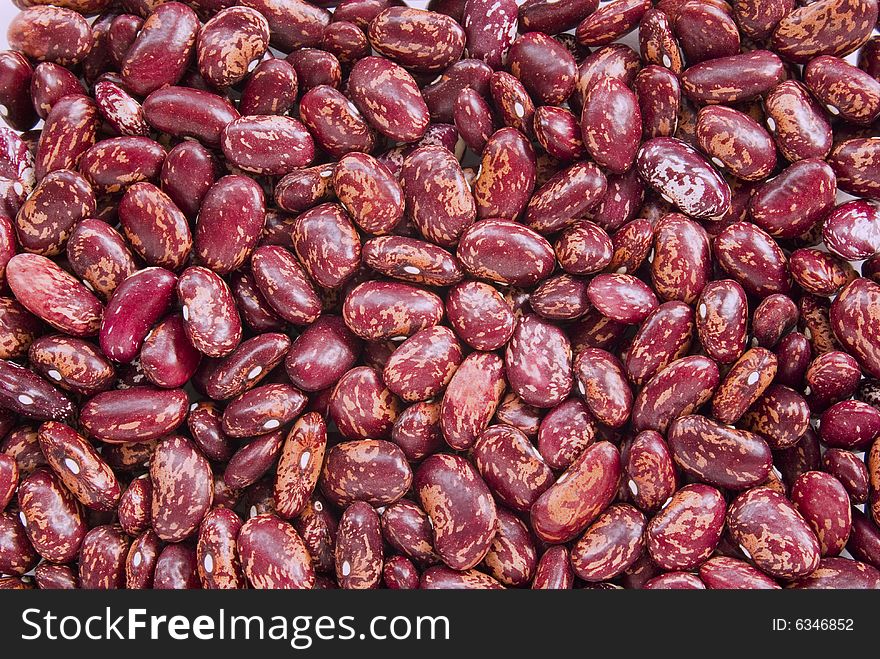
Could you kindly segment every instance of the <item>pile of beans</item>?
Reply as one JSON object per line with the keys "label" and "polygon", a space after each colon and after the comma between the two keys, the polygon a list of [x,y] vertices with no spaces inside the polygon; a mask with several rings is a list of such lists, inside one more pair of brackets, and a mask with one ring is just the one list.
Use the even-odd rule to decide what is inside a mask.
{"label": "pile of beans", "polygon": [[0,56],[0,223],[0,588],[879,588],[880,578],[880,212],[880,43],[877,0],[526,0],[432,0],[425,10],[393,0],[187,0],[15,0],[21,11],[8,26],[9,49]]}

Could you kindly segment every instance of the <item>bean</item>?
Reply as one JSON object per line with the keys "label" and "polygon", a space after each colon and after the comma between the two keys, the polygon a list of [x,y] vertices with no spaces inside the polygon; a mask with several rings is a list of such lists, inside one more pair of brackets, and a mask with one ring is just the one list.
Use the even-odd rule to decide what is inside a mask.
{"label": "bean", "polygon": [[386,560],[383,567],[382,578],[383,582],[388,589],[403,589],[410,590],[418,587],[419,578],[419,574],[415,567],[410,560],[402,556],[397,555],[391,557]]}
{"label": "bean", "polygon": [[682,470],[708,483],[727,489],[741,490],[763,483],[771,470],[771,454],[766,442],[760,437],[749,432],[725,426],[699,415],[689,415],[678,418],[670,425],[667,439],[673,459]]}
{"label": "bean", "polygon": [[795,482],[791,491],[791,500],[797,510],[808,521],[819,541],[821,556],[835,556],[843,549],[850,534],[852,518],[847,492],[841,483],[831,475],[816,471],[803,473]]}
{"label": "bean", "polygon": [[498,4],[485,0],[475,0],[464,8],[461,21],[466,37],[466,47],[470,57],[484,61],[493,68],[498,68],[505,59],[511,44],[516,37],[518,9],[516,0],[503,0]]}
{"label": "bean", "polygon": [[[681,416],[689,414],[700,407],[711,398],[720,381],[717,363],[710,359],[702,356],[689,356],[673,361],[650,378],[636,396],[633,404],[632,417],[634,429],[638,431],[649,430],[665,432],[671,422]],[[662,391],[664,396],[660,397]]]}
{"label": "bean", "polygon": [[365,589],[376,588],[381,580],[383,564],[381,531],[378,514],[368,503],[356,502],[348,506],[340,519],[337,535],[335,557],[337,582],[343,589]]}
{"label": "bean", "polygon": [[652,559],[662,568],[669,570],[686,570],[695,568],[713,553],[720,539],[725,520],[726,507],[723,497],[717,489],[701,484],[691,484],[683,487],[673,495],[670,502],[648,523],[645,534],[645,542]]}
{"label": "bean", "polygon": [[694,102],[711,104],[732,103],[750,100],[768,91],[784,79],[784,69],[782,61],[775,53],[765,50],[755,50],[750,52],[717,58],[691,66],[681,76],[682,91]]}
{"label": "bean", "polygon": [[92,437],[108,443],[120,443],[143,442],[159,438],[175,430],[185,419],[188,401],[185,391],[178,389],[159,389],[151,387],[137,387],[129,389],[101,392],[87,401],[80,412],[80,422],[84,430]]}
{"label": "bean", "polygon": [[487,485],[502,503],[518,511],[526,512],[534,502],[553,482],[553,473],[523,433],[515,428],[504,425],[496,425],[490,427],[480,435],[472,450],[476,466]]}
{"label": "bean", "polygon": [[789,580],[810,574],[818,567],[820,556],[819,544],[813,532],[791,503],[781,495],[765,487],[757,487],[740,494],[730,505],[727,515],[727,524],[731,535],[735,542],[739,543],[755,566],[773,577]]}
{"label": "bean", "polygon": [[[870,3],[857,0],[823,0],[812,6],[800,7],[790,12],[778,22],[772,36],[772,45],[786,58],[796,62],[805,62],[816,55],[829,54],[842,56],[854,51],[870,36],[872,28],[876,20],[876,8]],[[847,29],[843,31],[836,27],[838,18],[846,21]],[[801,31],[807,26],[816,31],[805,36]]]}
{"label": "bean", "polygon": [[80,505],[55,474],[41,466],[20,482],[18,496],[19,516],[30,543],[39,555],[48,560],[57,563],[65,563],[76,557],[87,531],[86,521]]}
{"label": "bean", "polygon": [[67,566],[55,565],[45,562],[35,568],[34,577],[38,588],[42,590],[57,589],[73,589],[77,588],[77,580],[75,575],[71,569]]}
{"label": "bean", "polygon": [[[391,59],[403,67],[419,73],[434,73],[444,70],[459,59],[464,48],[466,36],[464,31],[457,21],[445,15],[407,7],[389,7],[376,15],[369,23],[368,35],[373,48],[382,55]],[[335,20],[341,20],[338,10],[335,14]]]}
{"label": "bean", "polygon": [[505,387],[502,361],[496,354],[485,352],[474,352],[462,361],[449,383],[442,399],[440,414],[440,426],[445,440],[455,450],[465,450],[472,447],[479,435],[485,430],[499,403]]}
{"label": "bean", "polygon": [[104,313],[104,307],[88,289],[46,257],[35,254],[17,254],[6,263],[6,276],[9,287],[20,304],[33,314],[64,333],[79,337],[97,335]]}
{"label": "bean", "polygon": [[0,53],[0,77],[3,83],[0,95],[0,102],[6,110],[3,114],[3,118],[12,129],[25,131],[31,129],[39,118],[35,111],[30,95],[30,86],[33,74],[33,67],[25,56],[15,51],[5,50]]}
{"label": "bean", "polygon": [[100,346],[105,355],[120,363],[129,363],[136,357],[146,336],[155,323],[167,312],[172,302],[177,278],[174,274],[162,268],[154,267],[138,271],[122,281],[115,290],[105,313],[99,336]]}
{"label": "bean", "polygon": [[305,326],[316,320],[320,313],[320,302],[303,269],[290,252],[281,246],[260,246],[251,254],[251,269],[256,286],[269,305],[276,313],[289,322]]}
{"label": "bean", "polygon": [[304,125],[297,120],[288,117],[276,115],[252,115],[233,119],[223,127],[220,140],[224,155],[229,162],[246,171],[259,174],[282,175],[310,164],[314,157],[314,143]]}
{"label": "bean", "polygon": [[645,518],[638,510],[625,504],[614,504],[602,513],[580,538],[572,549],[571,563],[575,573],[580,578],[590,582],[604,581],[617,577],[632,565],[644,549],[643,535],[645,527]]}
{"label": "bean", "polygon": [[854,195],[877,199],[878,195],[878,186],[875,154],[878,141],[871,138],[855,138],[839,142],[832,148],[827,160],[836,175],[838,187],[845,192]]}
{"label": "bean", "polygon": [[490,137],[483,151],[479,174],[474,184],[474,198],[476,205],[477,216],[481,219],[492,218],[514,218],[526,207],[536,181],[536,161],[533,149],[520,132],[512,128],[503,128]]}
{"label": "bean", "polygon": [[821,466],[823,470],[838,479],[845,487],[852,502],[857,504],[866,502],[869,494],[869,475],[864,461],[858,459],[852,452],[839,448],[829,448],[821,457]]}
{"label": "bean", "polygon": [[269,24],[262,14],[249,7],[228,7],[215,15],[200,29],[196,46],[197,61],[200,73],[208,82],[216,87],[223,87],[233,85],[242,80],[254,64],[260,60],[268,48],[269,36]]}
{"label": "bean", "polygon": [[521,586],[531,581],[536,568],[537,558],[535,547],[525,524],[513,514],[503,509],[498,510],[498,528],[484,563],[490,574],[501,583],[512,587]]}
{"label": "bean", "polygon": [[457,571],[443,566],[434,566],[424,571],[420,578],[419,589],[443,589],[462,590],[472,589],[477,590],[496,590],[505,588],[502,584],[492,577],[476,570]]}
{"label": "bean", "polygon": [[654,256],[651,266],[651,275],[653,287],[664,301],[679,300],[691,305],[698,298],[710,279],[711,258],[709,240],[704,230],[695,222],[677,214],[671,214],[664,217],[656,228],[654,234]]}
{"label": "bean", "polygon": [[839,557],[823,558],[816,570],[809,575],[793,583],[790,587],[802,589],[826,589],[830,588],[839,589],[876,589],[880,583],[880,571],[867,564]]}
{"label": "bean", "polygon": [[880,290],[880,286],[865,278],[856,278],[844,288],[831,305],[830,319],[834,335],[851,355],[856,358],[864,371],[874,377],[880,376],[880,346],[876,333],[872,333],[869,329],[875,321],[876,300]]}
{"label": "bean", "polygon": [[495,503],[487,487],[475,470],[460,456],[435,454],[424,461],[415,474],[414,486],[423,507],[430,517],[433,529],[434,547],[445,564],[456,570],[467,570],[478,564],[485,556],[495,535],[497,514]]}
{"label": "bean", "polygon": [[93,90],[94,99],[99,113],[116,131],[122,135],[141,136],[146,137],[150,131],[141,104],[119,85],[110,80],[100,80],[95,83]]}
{"label": "bean", "polygon": [[440,559],[435,553],[433,547],[433,531],[429,517],[419,506],[409,500],[403,499],[387,507],[381,517],[381,528],[384,539],[395,549],[399,551],[420,565],[437,563]]}
{"label": "bean", "polygon": [[387,438],[401,410],[401,403],[384,384],[380,373],[367,365],[351,369],[342,376],[331,393],[329,413],[342,435],[350,439]]}
{"label": "bean", "polygon": [[330,14],[327,10],[313,5],[303,0],[293,0],[289,2],[280,2],[276,0],[249,0],[244,6],[253,8],[265,17],[268,22],[272,44],[283,51],[291,51],[299,48],[316,46],[320,43],[323,31],[330,21]]}
{"label": "bean", "polygon": [[554,2],[550,0],[527,0],[520,5],[519,14],[519,23],[526,30],[555,34],[575,28],[578,24],[598,7],[598,3],[594,0],[571,0],[567,2]]}
{"label": "bean", "polygon": [[[590,88],[584,102],[581,118],[581,125],[584,144],[588,153],[597,164],[616,174],[621,174],[627,171],[634,163],[641,139],[641,127],[642,120],[637,97],[624,83],[616,79],[606,77]],[[630,0],[617,0],[625,2]],[[639,0],[639,4],[645,5]]]}
{"label": "bean", "polygon": [[805,399],[795,391],[782,385],[771,384],[753,404],[741,419],[741,425],[746,429],[763,437],[774,450],[778,450],[792,447],[798,442],[809,427],[810,407]]}
{"label": "bean", "polygon": [[507,63],[512,74],[521,81],[530,95],[538,103],[548,106],[558,105],[570,95],[575,86],[576,64],[574,59],[563,46],[540,31],[529,31],[517,38],[512,44],[508,53]]}
{"label": "bean", "polygon": [[765,96],[764,103],[767,126],[784,157],[791,162],[812,158],[824,158],[832,148],[832,128],[825,115],[801,82],[787,79],[775,87]]}
{"label": "bean", "polygon": [[730,188],[714,169],[702,157],[694,148],[674,138],[658,137],[643,143],[638,153],[637,164],[640,175],[649,185],[688,215],[699,218],[722,214],[730,205]]}
{"label": "bean", "polygon": [[720,423],[732,424],[737,422],[751,405],[759,398],[775,377],[777,365],[777,360],[775,354],[766,349],[758,347],[747,351],[730,369],[713,396],[712,403],[712,414]]}
{"label": "bean", "polygon": [[309,413],[297,420],[283,444],[275,478],[274,493],[275,506],[279,515],[285,518],[294,518],[306,505],[318,482],[327,443],[327,434],[326,425],[322,417],[315,413]]}
{"label": "bean", "polygon": [[128,550],[128,539],[117,524],[93,527],[83,539],[79,559],[79,586],[84,589],[117,589],[123,587],[125,578],[124,564]]}
{"label": "bean", "polygon": [[150,477],[153,488],[151,515],[152,526],[161,539],[170,542],[178,542],[193,534],[209,509],[213,495],[213,481],[209,464],[189,440],[179,436],[171,436],[162,440],[156,448],[150,463]]}
{"label": "bean", "polygon": [[660,508],[676,492],[677,478],[673,460],[667,445],[661,434],[652,430],[645,430],[637,435],[624,456],[624,472],[628,479],[626,485],[633,497],[634,502],[643,510],[651,512]]}
{"label": "bean", "polygon": [[391,434],[391,440],[402,449],[408,460],[415,462],[419,461],[439,449],[444,443],[440,423],[440,416],[441,404],[437,400],[420,402],[411,405],[401,412],[395,422]]}
{"label": "bean", "polygon": [[153,583],[153,589],[164,589],[173,590],[194,589],[201,588],[197,573],[196,552],[191,548],[182,544],[169,544],[162,549],[155,564]]}
{"label": "bean", "polygon": [[0,529],[3,533],[3,542],[0,546],[0,569],[4,574],[23,575],[30,571],[37,562],[39,557],[31,543],[18,516],[10,512],[1,512],[0,517]]}
{"label": "bean", "polygon": [[373,506],[384,506],[395,502],[405,494],[412,482],[412,472],[401,450],[390,442],[379,440],[362,440],[337,444],[328,451],[320,481],[321,491],[328,500],[341,507],[346,507],[357,501],[363,501]]}
{"label": "bean", "polygon": [[249,390],[234,399],[226,408],[222,417],[222,429],[228,435],[234,437],[251,437],[271,431],[283,426],[293,420],[306,405],[306,397],[295,387],[285,384],[266,384]]}
{"label": "bean", "polygon": [[40,376],[14,362],[0,359],[0,380],[3,386],[0,390],[0,403],[4,408],[33,419],[67,421],[73,418],[75,409],[71,400]]}
{"label": "bean", "polygon": [[72,494],[84,505],[90,509],[104,511],[115,510],[121,494],[121,488],[114,473],[90,444],[72,428],[61,423],[48,422],[41,425],[38,436],[41,450],[49,465]]}
{"label": "bean", "polygon": [[[265,205],[263,191],[253,180],[241,175],[226,176],[214,182],[213,177],[213,161],[205,160],[194,162],[190,158],[200,160],[206,155],[200,147],[194,147],[191,153],[177,152],[173,167],[179,162],[185,165],[202,166],[205,176],[201,183],[202,189],[195,199],[186,199],[187,206],[199,208],[194,239],[194,249],[200,260],[207,266],[219,274],[224,275],[242,266],[254,249],[265,226]],[[173,149],[168,158],[175,154]],[[197,188],[200,183],[193,182]]]}
{"label": "bean", "polygon": [[[262,61],[257,64],[245,83],[239,105],[239,112],[243,115],[260,115],[283,114],[292,106],[296,99],[299,80],[295,69],[287,60],[275,58]],[[249,66],[253,66],[253,61]]]}
{"label": "bean", "polygon": [[200,526],[196,551],[198,575],[203,589],[242,589],[247,586],[237,551],[237,540],[243,524],[240,518],[233,511],[218,506],[205,516]]}
{"label": "bean", "polygon": [[694,329],[694,317],[690,307],[681,302],[671,301],[662,304],[645,319],[634,336],[623,362],[627,376],[636,385],[642,385],[661,369],[673,361],[684,356],[690,347]]}
{"label": "bean", "polygon": [[146,474],[133,480],[121,494],[117,511],[120,525],[129,536],[138,536],[150,527],[150,515],[152,496],[152,482]]}
{"label": "bean", "polygon": [[183,138],[188,137],[194,138],[206,146],[213,147],[219,146],[223,137],[224,128],[240,116],[231,103],[222,97],[207,91],[180,86],[159,87],[144,100],[143,109],[146,121],[156,129],[174,136]]}
{"label": "bean", "polygon": [[361,350],[361,341],[348,328],[342,319],[337,316],[321,316],[304,331],[293,343],[285,359],[285,369],[292,382],[304,390],[310,392],[322,390],[336,383],[353,365]]}
{"label": "bean", "polygon": [[91,30],[85,19],[71,9],[46,5],[40,6],[28,7],[14,17],[8,27],[8,40],[11,47],[36,60],[54,62],[62,66],[72,66],[82,61],[91,49]]}
{"label": "bean", "polygon": [[617,448],[607,442],[598,442],[585,449],[570,467],[535,502],[529,512],[533,530],[544,542],[559,543],[573,539],[593,521],[612,500],[617,489],[621,471],[620,456]]}
{"label": "bean", "polygon": [[[160,174],[161,188],[172,200],[179,209],[190,219],[197,216],[210,189],[218,178],[219,166],[213,154],[196,141],[187,140],[172,148],[166,156]],[[203,208],[203,220],[198,222],[196,228],[196,247],[201,257],[210,263],[210,256],[205,255],[203,228],[203,222],[209,227],[222,218],[217,199],[213,197]],[[236,187],[254,187],[240,182],[244,178],[234,177],[226,180],[224,184],[214,192],[224,190],[231,195],[236,192]],[[249,226],[249,213],[241,218],[242,226]],[[247,204],[247,196],[242,199],[242,205]],[[216,214],[221,216],[215,220]],[[238,240],[231,240],[234,244]]]}

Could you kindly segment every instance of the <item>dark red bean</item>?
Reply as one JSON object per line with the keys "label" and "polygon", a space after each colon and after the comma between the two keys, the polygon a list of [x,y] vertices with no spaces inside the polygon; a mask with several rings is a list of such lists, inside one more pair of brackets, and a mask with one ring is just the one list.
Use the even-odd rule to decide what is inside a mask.
{"label": "dark red bean", "polygon": [[821,465],[823,470],[837,478],[845,487],[852,502],[858,504],[866,502],[868,498],[869,488],[869,475],[864,461],[859,459],[855,454],[847,450],[839,448],[829,448],[821,457]]}
{"label": "dark red bean", "polygon": [[724,527],[726,508],[724,498],[717,489],[701,484],[687,485],[676,492],[668,503],[647,525],[645,536],[646,545],[652,559],[659,566],[668,570],[686,570],[695,568],[713,553],[718,544]]}
{"label": "dark red bean", "polygon": [[373,506],[383,506],[393,503],[405,494],[412,482],[412,473],[403,453],[394,443],[380,440],[363,440],[337,444],[328,451],[320,482],[321,490],[325,497],[338,506],[345,507],[356,501],[363,501]]}
{"label": "dark red bean", "polygon": [[819,543],[813,532],[791,503],[782,495],[765,487],[758,487],[740,494],[730,505],[727,515],[727,524],[733,540],[738,543],[747,556],[758,568],[774,577],[789,580],[810,574],[819,565],[820,553]]}
{"label": "dark red bean", "polygon": [[714,104],[723,103],[733,103],[750,100],[768,91],[783,80],[785,73],[782,61],[775,53],[765,50],[755,50],[750,52],[718,58],[700,63],[688,68],[681,77],[682,90],[693,102]]}
{"label": "dark red bean", "polygon": [[590,283],[588,290],[588,295],[593,306],[601,313],[612,320],[626,324],[638,324],[645,320],[658,306],[657,298],[648,286],[634,276],[625,274],[602,274],[595,277]]}
{"label": "dark red bean", "polygon": [[719,487],[740,490],[764,483],[770,471],[772,463],[770,450],[766,442],[759,436],[749,432],[722,425],[698,415],[678,417],[669,427],[668,439],[670,451],[677,465],[688,474]]}
{"label": "dark red bean", "polygon": [[473,194],[479,219],[496,218],[514,219],[526,206],[534,188],[536,177],[536,163],[534,150],[523,134],[512,128],[503,128],[490,137],[482,154],[481,167],[473,188]]}
{"label": "dark red bean", "polygon": [[223,432],[232,437],[252,437],[272,431],[285,425],[297,417],[306,405],[306,397],[296,388],[287,384],[265,384],[247,391],[231,401],[223,413],[222,422]]}
{"label": "dark red bean", "polygon": [[499,68],[506,57],[510,46],[516,37],[518,8],[515,0],[502,0],[498,3],[487,0],[473,0],[464,9],[461,23],[466,35],[467,50],[470,57],[482,60],[495,69]]}
{"label": "dark red bean", "polygon": [[30,95],[30,88],[33,72],[33,68],[25,56],[18,52],[10,50],[5,50],[0,53],[0,90],[0,103],[6,110],[3,114],[3,118],[9,126],[15,130],[26,131],[33,127],[39,118],[35,111]]}
{"label": "dark red bean", "polygon": [[460,456],[435,454],[424,461],[415,474],[414,485],[423,507],[430,517],[433,529],[434,547],[444,562],[455,570],[467,570],[479,563],[485,556],[495,535],[497,514],[495,503],[488,489],[476,471]]}
{"label": "dark red bean", "polygon": [[[195,252],[205,265],[221,275],[231,272],[244,264],[257,243],[265,225],[265,208],[263,191],[253,180],[241,175],[226,176],[214,183],[210,174],[213,170],[213,161],[190,162],[190,158],[200,159],[203,154],[201,147],[196,146],[190,153],[172,151],[169,156],[175,155],[174,163],[184,164],[188,166],[202,164],[206,177],[203,182],[209,185],[201,194],[194,241]],[[173,178],[175,173],[168,171],[169,178]],[[163,170],[169,166],[167,158]],[[198,203],[199,198],[186,201],[192,201]]]}
{"label": "dark red bean", "polygon": [[83,428],[90,436],[105,442],[114,443],[146,442],[167,435],[178,427],[184,421],[187,411],[188,400],[185,392],[180,389],[158,389],[150,387],[137,387],[129,389],[103,392],[98,394],[85,403],[80,412],[80,422]]}
{"label": "dark red bean", "polygon": [[471,447],[486,427],[494,414],[505,387],[503,362],[496,354],[485,352],[473,352],[462,362],[450,381],[443,396],[440,414],[440,426],[446,442],[455,450],[465,450]]}
{"label": "dark red bean", "polygon": [[587,448],[550,488],[539,497],[530,510],[532,529],[544,541],[554,543],[565,542],[574,538],[582,531],[607,507],[616,493],[621,472],[620,456],[617,448],[607,442],[600,442]]}
{"label": "dark red bean", "polygon": [[644,549],[643,535],[645,527],[645,518],[637,509],[625,504],[614,504],[602,513],[574,545],[571,556],[571,563],[575,573],[580,578],[590,582],[598,582],[615,578],[632,566]]}
{"label": "dark red bean", "polygon": [[[434,293],[402,283],[377,281],[368,281],[358,285],[346,296],[342,310],[342,315],[348,328],[358,336],[367,340],[398,339],[411,336],[420,330],[433,326],[439,323],[443,315],[443,301]],[[385,312],[380,314],[380,309]]]}
{"label": "dark red bean", "polygon": [[714,169],[702,157],[697,151],[685,143],[674,138],[658,137],[646,142],[639,151],[637,165],[641,176],[649,185],[688,215],[699,218],[719,215],[726,211],[730,205],[730,188]]}
{"label": "dark red bean", "polygon": [[177,137],[191,137],[210,147],[220,146],[224,128],[231,122],[239,118],[239,114],[231,103],[222,97],[204,90],[178,86],[171,86],[158,89],[150,94],[143,103],[143,109],[147,122],[156,129]]}
{"label": "dark red bean", "polygon": [[41,466],[21,482],[18,493],[19,515],[30,543],[43,558],[56,563],[66,563],[76,557],[87,531],[86,521],[79,504],[54,473]]}
{"label": "dark red bean", "polygon": [[289,251],[279,246],[263,246],[256,249],[251,256],[251,268],[254,280],[260,293],[276,313],[289,322],[300,325],[307,325],[317,319],[321,310],[320,301],[302,268]]}
{"label": "dark red bean", "polygon": [[880,570],[864,563],[840,557],[829,557],[821,560],[817,569],[808,576],[800,579],[791,585],[790,588],[809,589],[877,589],[880,585]]}
{"label": "dark red bean", "polygon": [[277,469],[274,488],[275,507],[279,515],[285,518],[293,518],[303,510],[316,486],[320,475],[327,443],[327,433],[325,421],[319,414],[312,412],[301,417],[294,425],[282,447]]}
{"label": "dark red bean", "polygon": [[[390,7],[377,14],[369,24],[369,40],[376,52],[417,73],[434,73],[444,70],[459,59],[464,48],[466,36],[464,31],[456,21],[444,15],[407,7]],[[341,20],[338,9],[334,15],[334,20]]]}
{"label": "dark red bean", "polygon": [[178,82],[183,75],[191,54],[199,27],[199,21],[194,11],[185,5],[174,2],[156,8],[147,19],[121,64],[121,74],[127,88],[141,96],[145,96],[165,85],[172,85]]}
{"label": "dark red bean", "polygon": [[858,278],[849,283],[831,304],[830,319],[834,335],[852,356],[856,358],[865,372],[874,377],[880,377],[880,337],[871,329],[877,322],[877,305],[880,294],[880,285],[863,278]]}
{"label": "dark red bean", "polygon": [[150,477],[152,484],[151,524],[158,536],[166,542],[178,542],[193,534],[210,508],[213,495],[213,480],[210,465],[189,440],[179,436],[171,436],[162,440],[156,448],[150,463]]}
{"label": "dark red bean", "polygon": [[349,439],[387,438],[402,408],[401,402],[384,384],[380,373],[368,366],[360,366],[350,370],[339,379],[330,396],[329,413],[342,435]]}
{"label": "dark red bean", "polygon": [[795,507],[811,526],[819,541],[820,553],[824,556],[836,556],[844,547],[850,534],[852,519],[849,498],[843,485],[831,475],[816,471],[811,471],[803,474],[796,480],[791,490],[791,500]]}
{"label": "dark red bean", "polygon": [[200,589],[200,583],[198,578],[196,552],[191,547],[181,544],[170,544],[164,547],[156,560],[153,578],[153,589],[181,590],[186,589]]}
{"label": "dark red bean", "polygon": [[652,511],[659,509],[673,494],[677,485],[677,476],[669,448],[660,433],[647,429],[636,436],[625,455],[623,468],[627,479],[626,486],[632,495],[635,503],[643,510]]}
{"label": "dark red bean", "polygon": [[104,313],[103,306],[89,290],[48,258],[35,254],[16,254],[6,265],[6,276],[9,287],[22,306],[35,315],[62,332],[75,336],[91,336],[98,333]]}
{"label": "dark red bean", "polygon": [[724,556],[716,556],[703,563],[699,570],[699,576],[709,589],[779,589],[780,587],[777,583],[749,564],[738,559]]}

